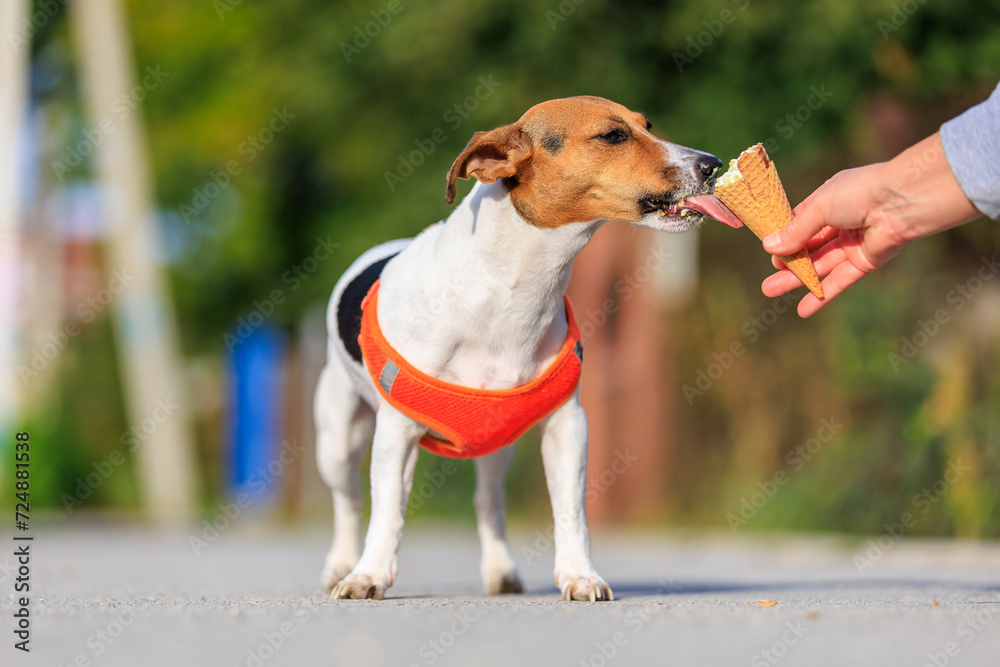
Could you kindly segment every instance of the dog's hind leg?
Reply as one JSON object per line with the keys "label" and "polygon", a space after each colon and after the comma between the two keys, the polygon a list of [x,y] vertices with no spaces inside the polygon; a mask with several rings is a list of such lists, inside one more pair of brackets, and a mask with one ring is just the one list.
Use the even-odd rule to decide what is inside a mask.
{"label": "dog's hind leg", "polygon": [[340,362],[332,354],[319,380],[314,406],[317,431],[317,462],[321,475],[332,491],[334,509],[333,540],[322,571],[321,580],[324,587],[329,591],[354,568],[360,556],[361,498],[359,465],[371,441],[374,430],[375,413],[357,394]]}
{"label": "dog's hind leg", "polygon": [[491,595],[507,593],[519,593],[524,590],[506,537],[504,480],[513,455],[513,446],[508,446],[488,455],[475,459],[477,486],[475,494],[475,504],[482,550],[481,571],[485,592]]}
{"label": "dog's hind leg", "polygon": [[386,590],[394,583],[397,571],[397,554],[405,518],[405,514],[419,448],[418,442],[427,429],[386,403],[380,406],[376,418],[371,470],[372,511],[363,552],[354,570],[340,581],[332,592],[332,599],[382,599]]}

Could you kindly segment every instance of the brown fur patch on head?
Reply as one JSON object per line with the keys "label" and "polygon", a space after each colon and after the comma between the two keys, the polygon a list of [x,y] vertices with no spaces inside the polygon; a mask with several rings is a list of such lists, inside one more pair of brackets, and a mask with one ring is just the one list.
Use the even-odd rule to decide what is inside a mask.
{"label": "brown fur patch on head", "polygon": [[599,219],[615,219],[638,223],[643,214],[638,200],[651,194],[667,196],[682,189],[682,169],[668,159],[666,144],[648,131],[649,121],[645,116],[604,98],[584,96],[547,101],[532,107],[515,123],[487,133],[477,133],[449,171],[447,198],[450,204],[455,194],[455,179],[473,176],[488,184],[502,177],[518,213],[532,225],[550,227]]}

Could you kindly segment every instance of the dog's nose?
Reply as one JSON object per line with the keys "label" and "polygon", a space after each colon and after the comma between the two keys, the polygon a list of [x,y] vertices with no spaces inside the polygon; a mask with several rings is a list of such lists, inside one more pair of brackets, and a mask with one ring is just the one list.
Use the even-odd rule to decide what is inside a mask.
{"label": "dog's nose", "polygon": [[696,168],[706,183],[710,183],[718,177],[723,163],[720,159],[713,155],[709,154],[704,154],[696,161]]}

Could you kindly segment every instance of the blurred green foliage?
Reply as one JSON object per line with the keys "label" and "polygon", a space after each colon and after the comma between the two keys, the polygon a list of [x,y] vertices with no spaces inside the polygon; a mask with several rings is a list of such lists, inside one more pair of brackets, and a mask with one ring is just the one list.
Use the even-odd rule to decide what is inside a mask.
{"label": "blurred green foliage", "polygon": [[[223,333],[271,289],[325,237],[340,245],[337,254],[293,291],[274,319],[291,330],[306,310],[324,302],[341,271],[364,249],[385,240],[411,235],[450,212],[444,201],[444,174],[473,132],[513,121],[535,102],[575,94],[601,95],[647,113],[662,136],[727,158],[766,138],[792,200],[797,202],[838,169],[885,158],[989,94],[1000,76],[1000,3],[975,0],[932,2],[882,0],[613,2],[602,0],[484,3],[462,0],[378,2],[136,0],[128,4],[138,69],[157,66],[170,75],[142,105],[165,232],[173,250],[172,274],[187,355],[219,355]],[[664,476],[671,498],[661,514],[672,521],[719,525],[777,471],[789,469],[785,456],[816,435],[821,419],[833,417],[845,427],[747,522],[748,527],[875,532],[913,507],[915,494],[942,477],[950,460],[960,458],[972,467],[920,520],[914,534],[1000,536],[1000,410],[1000,344],[983,323],[991,307],[970,303],[929,347],[894,373],[886,356],[947,302],[949,290],[972,275],[982,257],[998,251],[996,223],[983,220],[919,244],[808,322],[785,312],[752,344],[742,332],[745,325],[773,306],[756,287],[770,267],[752,237],[712,224],[702,229],[702,281],[693,303],[666,316],[677,352],[675,377],[689,383],[735,340],[749,349],[709,391],[689,404],[676,387],[676,456]],[[61,444],[64,487],[124,431],[120,399],[97,341],[73,350],[48,428]],[[48,92],[48,103],[74,111],[75,84],[67,26],[55,21],[35,46],[37,65],[60,69],[52,50],[64,52],[63,81]],[[521,446],[510,482],[514,514],[548,512],[536,446]],[[427,502],[427,512],[472,514],[470,466],[463,466],[454,480]],[[386,180],[439,127],[447,138],[392,189]],[[123,482],[98,494],[103,503],[131,502],[135,491]],[[829,97],[802,122],[789,121],[818,88]],[[294,116],[267,144],[261,134],[277,111]],[[240,169],[214,197],[208,185],[232,160]],[[470,108],[482,77],[499,84]],[[90,387],[102,405],[82,406],[81,387]],[[898,121],[887,126],[877,120],[888,102]],[[418,476],[441,463],[424,456]],[[885,127],[900,127],[897,139],[884,136]]]}

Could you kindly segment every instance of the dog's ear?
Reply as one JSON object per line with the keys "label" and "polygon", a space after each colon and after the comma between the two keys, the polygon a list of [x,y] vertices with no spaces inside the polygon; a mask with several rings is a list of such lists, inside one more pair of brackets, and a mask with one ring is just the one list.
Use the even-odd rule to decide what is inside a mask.
{"label": "dog's ear", "polygon": [[487,132],[476,132],[463,151],[454,162],[447,176],[446,201],[449,205],[454,202],[457,190],[457,179],[473,177],[485,184],[492,184],[498,179],[514,176],[523,170],[530,161],[532,147],[530,137],[517,125],[506,125]]}

